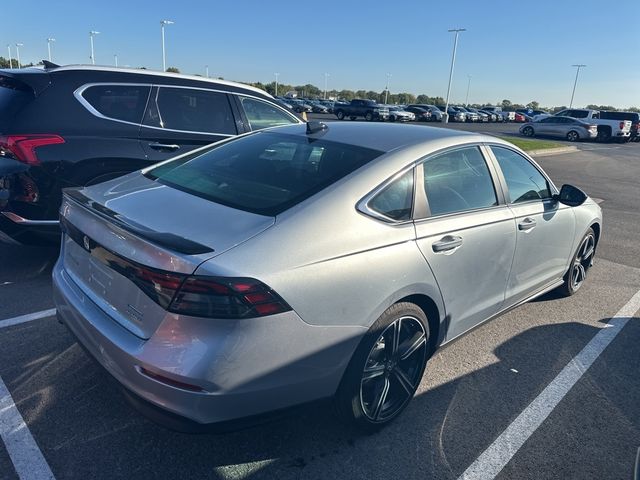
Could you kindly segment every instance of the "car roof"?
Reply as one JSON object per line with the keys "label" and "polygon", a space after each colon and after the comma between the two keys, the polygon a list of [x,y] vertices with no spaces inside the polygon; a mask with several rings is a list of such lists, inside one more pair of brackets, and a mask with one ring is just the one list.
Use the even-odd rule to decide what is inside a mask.
{"label": "car roof", "polygon": [[92,71],[109,72],[151,76],[156,77],[167,77],[177,79],[183,79],[207,83],[214,85],[225,85],[259,93],[263,96],[273,97],[265,91],[249,85],[241,83],[223,80],[204,77],[196,75],[189,75],[169,72],[165,72],[146,69],[140,69],[120,67],[89,65],[78,64],[76,65],[68,65],[45,69],[47,73],[71,71]]}
{"label": "car roof", "polygon": [[[443,147],[476,142],[507,143],[496,137],[476,133],[438,127],[433,127],[418,125],[405,125],[385,123],[355,122],[336,122],[326,122],[327,128],[317,133],[309,134],[309,138],[322,138],[323,140],[347,144],[387,152],[401,148],[422,145],[436,142]],[[306,136],[306,124],[271,128],[267,131]]]}

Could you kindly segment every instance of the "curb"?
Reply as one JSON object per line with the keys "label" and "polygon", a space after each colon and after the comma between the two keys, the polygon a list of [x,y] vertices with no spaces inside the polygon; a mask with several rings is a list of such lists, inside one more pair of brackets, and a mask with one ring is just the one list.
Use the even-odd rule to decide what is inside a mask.
{"label": "curb", "polygon": [[525,152],[532,156],[542,156],[562,154],[568,153],[572,153],[578,151],[578,148],[575,146],[565,146],[567,147],[562,147],[543,149],[527,151]]}

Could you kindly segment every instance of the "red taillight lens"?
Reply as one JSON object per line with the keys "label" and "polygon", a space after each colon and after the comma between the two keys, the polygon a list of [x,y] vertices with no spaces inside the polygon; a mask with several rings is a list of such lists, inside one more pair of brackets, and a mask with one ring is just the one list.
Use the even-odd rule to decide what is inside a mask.
{"label": "red taillight lens", "polygon": [[254,279],[240,278],[205,277],[194,277],[187,278],[177,292],[168,308],[170,312],[186,315],[211,318],[230,318],[235,319],[270,315],[291,310],[290,306],[276,293],[266,285]]}
{"label": "red taillight lens", "polygon": [[623,130],[625,126],[625,122],[623,121],[622,120],[619,124],[619,128],[622,130]]}
{"label": "red taillight lens", "polygon": [[0,151],[4,150],[9,152],[19,161],[31,165],[39,165],[40,162],[36,154],[36,148],[44,146],[65,143],[64,139],[58,135],[40,134],[28,134],[26,135],[12,135],[0,136]]}

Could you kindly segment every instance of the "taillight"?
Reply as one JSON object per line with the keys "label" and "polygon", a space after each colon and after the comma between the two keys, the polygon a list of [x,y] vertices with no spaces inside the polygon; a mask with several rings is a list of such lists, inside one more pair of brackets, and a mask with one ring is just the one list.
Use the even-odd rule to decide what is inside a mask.
{"label": "taillight", "polygon": [[12,135],[0,136],[0,151],[10,152],[18,161],[31,165],[39,165],[40,163],[36,153],[36,148],[48,145],[59,144],[65,143],[64,139],[58,135],[40,134],[26,134],[24,135]]}
{"label": "taillight", "polygon": [[191,276],[186,279],[176,294],[168,309],[171,312],[185,315],[212,318],[242,318],[266,316],[291,310],[290,306],[276,293],[260,281],[248,278],[232,278]]}

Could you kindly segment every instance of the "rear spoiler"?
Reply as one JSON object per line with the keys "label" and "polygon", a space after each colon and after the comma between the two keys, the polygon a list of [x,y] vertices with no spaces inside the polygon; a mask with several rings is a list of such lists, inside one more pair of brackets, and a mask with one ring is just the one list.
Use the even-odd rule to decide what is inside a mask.
{"label": "rear spoiler", "polygon": [[34,96],[40,95],[51,83],[50,75],[46,70],[37,68],[26,68],[22,69],[0,69],[0,87],[2,87],[29,92],[33,92]]}
{"label": "rear spoiler", "polygon": [[[84,194],[80,192],[80,188],[75,187],[73,188],[67,188],[63,190],[64,197],[69,199],[120,228],[137,236],[145,240],[149,240],[157,245],[170,249],[179,253],[190,255],[194,255],[211,253],[215,250],[209,247],[168,232],[159,232],[151,230],[92,200]],[[63,221],[60,225],[64,225]]]}

